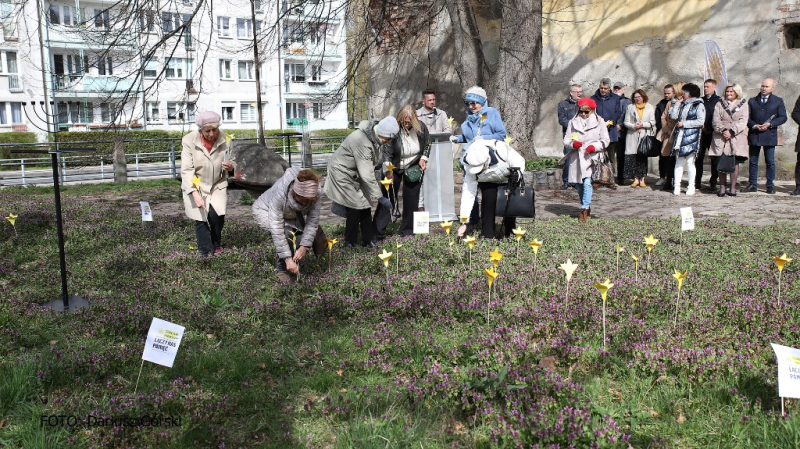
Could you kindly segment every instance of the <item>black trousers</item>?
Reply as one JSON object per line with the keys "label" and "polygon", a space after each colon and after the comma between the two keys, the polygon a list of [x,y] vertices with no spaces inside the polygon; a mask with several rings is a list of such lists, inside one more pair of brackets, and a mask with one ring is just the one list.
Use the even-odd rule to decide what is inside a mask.
{"label": "black trousers", "polygon": [[394,188],[395,198],[393,204],[397,205],[397,200],[396,196],[402,183],[402,190],[403,202],[401,224],[398,234],[404,236],[413,235],[413,213],[418,210],[418,206],[422,181],[412,182],[405,180],[403,174],[394,174]]}
{"label": "black trousers", "polygon": [[[219,216],[216,212],[213,207],[209,205],[207,217],[208,223],[204,221],[195,221],[195,228],[199,254],[206,256],[213,254],[214,250],[221,248],[221,233],[224,225],[225,215]],[[202,211],[200,213],[206,213]]]}
{"label": "black trousers", "polygon": [[796,188],[800,188],[800,152],[796,153],[797,157],[797,160],[795,166],[794,177],[795,175]]}
{"label": "black trousers", "polygon": [[346,211],[345,216],[346,220],[345,225],[345,241],[352,245],[356,245],[358,240],[358,232],[360,227],[363,244],[367,244],[373,240],[373,225],[371,213],[371,209],[354,209],[345,207]]}
{"label": "black trousers", "polygon": [[[481,212],[481,222],[482,230],[481,234],[483,238],[491,239],[495,239],[495,229],[496,207],[498,189],[502,185],[494,183],[487,183],[479,182],[478,187],[481,192],[481,200],[480,204]],[[516,218],[507,216],[504,220],[504,237],[508,237],[516,226]]]}
{"label": "black trousers", "polygon": [[[712,142],[712,135],[701,135],[701,143],[695,162],[696,171],[695,184],[695,189],[700,189],[701,185],[701,180],[704,169],[704,160]],[[715,164],[712,161],[711,166],[710,185],[716,185],[719,177],[718,171]]]}
{"label": "black trousers", "polygon": [[624,167],[625,153],[627,134],[623,132],[621,132],[616,148],[616,158],[617,164],[616,168],[617,180],[617,184],[622,184],[624,181]]}
{"label": "black trousers", "polygon": [[661,177],[662,177],[666,180],[666,184],[672,184],[674,176],[674,171],[676,163],[676,158],[673,156],[660,156],[659,167]]}

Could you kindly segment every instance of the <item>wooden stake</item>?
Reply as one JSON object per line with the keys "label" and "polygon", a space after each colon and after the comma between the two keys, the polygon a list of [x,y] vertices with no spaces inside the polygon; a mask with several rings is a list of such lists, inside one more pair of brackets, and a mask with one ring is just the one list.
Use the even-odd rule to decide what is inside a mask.
{"label": "wooden stake", "polygon": [[138,388],[138,385],[142,370],[144,361],[144,359],[142,359],[142,362],[140,366],[140,370],[138,374],[134,392],[134,396],[135,395]]}

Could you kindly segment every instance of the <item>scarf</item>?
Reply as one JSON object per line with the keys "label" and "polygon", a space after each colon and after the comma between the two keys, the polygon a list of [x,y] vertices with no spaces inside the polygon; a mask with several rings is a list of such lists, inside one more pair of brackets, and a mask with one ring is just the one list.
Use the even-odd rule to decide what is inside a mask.
{"label": "scarf", "polygon": [[638,116],[640,120],[643,118],[643,114],[646,106],[646,103],[642,102],[641,106],[637,104],[634,104],[636,108]]}
{"label": "scarf", "polygon": [[736,99],[733,103],[729,103],[725,98],[720,100],[722,104],[725,111],[732,117],[735,113],[739,111],[746,102],[746,97],[737,102]]}
{"label": "scarf", "polygon": [[206,140],[206,138],[202,135],[204,134],[200,134],[201,137],[201,141],[203,145],[210,154],[214,144],[214,142]]}

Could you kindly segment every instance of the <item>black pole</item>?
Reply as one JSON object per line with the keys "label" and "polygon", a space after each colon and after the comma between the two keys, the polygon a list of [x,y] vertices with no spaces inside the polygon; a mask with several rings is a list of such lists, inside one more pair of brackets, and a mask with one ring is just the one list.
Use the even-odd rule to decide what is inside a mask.
{"label": "black pole", "polygon": [[69,303],[65,255],[65,250],[62,220],[59,180],[58,153],[53,151],[51,154],[53,173],[56,216],[59,251],[59,255],[61,278],[62,292],[63,310],[69,310]]}

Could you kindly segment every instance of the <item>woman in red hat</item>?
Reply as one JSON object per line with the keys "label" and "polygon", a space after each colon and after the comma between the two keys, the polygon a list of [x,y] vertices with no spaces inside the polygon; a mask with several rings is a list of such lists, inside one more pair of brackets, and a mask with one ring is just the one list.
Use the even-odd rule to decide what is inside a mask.
{"label": "woman in red hat", "polygon": [[610,141],[608,131],[603,119],[596,112],[596,102],[590,98],[582,98],[578,103],[578,111],[574,118],[569,122],[564,138],[564,145],[571,150],[569,154],[569,174],[568,179],[569,183],[576,184],[581,203],[580,222],[584,222],[590,218],[590,207],[593,190],[592,181],[592,168],[593,162],[602,160],[605,156],[605,150],[608,146]]}

